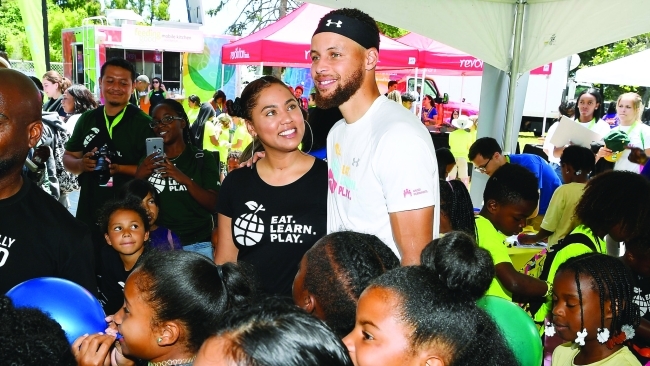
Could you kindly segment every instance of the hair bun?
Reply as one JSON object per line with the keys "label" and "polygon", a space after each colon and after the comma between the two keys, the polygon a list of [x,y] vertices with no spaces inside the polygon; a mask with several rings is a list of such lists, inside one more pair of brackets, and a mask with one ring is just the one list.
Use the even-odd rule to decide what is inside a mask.
{"label": "hair bun", "polygon": [[232,116],[243,118],[244,116],[243,111],[244,113],[244,106],[242,101],[240,97],[236,97],[232,105]]}

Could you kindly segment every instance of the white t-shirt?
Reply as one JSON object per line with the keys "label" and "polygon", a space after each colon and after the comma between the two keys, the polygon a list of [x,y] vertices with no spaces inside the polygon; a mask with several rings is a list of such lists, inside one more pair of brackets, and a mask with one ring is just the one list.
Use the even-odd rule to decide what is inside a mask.
{"label": "white t-shirt", "polygon": [[429,132],[419,119],[400,105],[389,100],[383,95],[376,100],[362,118],[349,125],[342,119],[334,125],[327,138],[327,148],[329,187],[327,211],[328,215],[328,233],[345,230],[374,234],[383,241],[400,257],[390,226],[389,213],[405,211],[435,206],[434,221],[434,235],[437,236],[439,229],[439,193],[437,164],[434,147]]}
{"label": "white t-shirt", "polygon": [[[637,120],[636,125],[630,126],[617,126],[611,130],[620,130],[626,132],[630,139],[629,147],[638,147],[644,149],[644,150],[650,148],[650,126],[648,126]],[[640,173],[642,166],[638,164],[632,163],[627,159],[631,150],[625,149],[614,165],[614,170],[622,170],[631,171],[636,173]]]}
{"label": "white t-shirt", "polygon": [[[601,119],[597,122],[593,123],[589,122],[583,123],[576,119],[575,122],[580,124],[585,127],[597,133],[602,137],[603,137],[610,133],[611,128],[608,123]],[[551,154],[548,158],[549,162],[553,163],[560,164],[560,158],[554,157],[552,153],[555,146],[550,143],[553,135],[559,124],[560,123],[555,122],[549,129],[546,136],[545,141],[543,148],[550,151]]]}

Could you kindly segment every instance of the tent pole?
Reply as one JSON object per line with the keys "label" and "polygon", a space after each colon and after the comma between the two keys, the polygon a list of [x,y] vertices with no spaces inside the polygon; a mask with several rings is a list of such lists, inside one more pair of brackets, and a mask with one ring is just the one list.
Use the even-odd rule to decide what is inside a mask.
{"label": "tent pole", "polygon": [[[465,75],[464,71],[461,75],[461,88],[460,99],[459,116],[459,118],[462,113],[462,108],[464,101],[463,102],[464,84],[464,79]],[[452,120],[453,118],[453,110],[452,112]],[[451,120],[450,121],[451,123]]]}
{"label": "tent pole", "polygon": [[[425,86],[424,86],[426,81],[425,77],[426,73],[426,69],[424,68],[423,67],[422,80],[420,96],[420,102],[418,107],[420,111],[419,115],[420,117],[421,120],[422,118],[422,102],[424,98],[425,92]],[[432,108],[434,107],[433,105]]]}
{"label": "tent pole", "polygon": [[546,85],[546,89],[544,105],[544,112],[542,126],[542,137],[546,137],[546,127],[547,109],[547,105],[548,95],[549,85],[550,75],[547,75],[546,78],[547,80]]}
{"label": "tent pole", "polygon": [[512,151],[515,140],[513,137],[515,98],[516,87],[519,74],[519,67],[520,59],[523,28],[524,11],[527,0],[517,0],[516,7],[515,31],[513,49],[513,56],[510,68],[510,76],[508,92],[508,96],[506,116],[504,144],[503,147],[504,153],[511,153]]}
{"label": "tent pole", "polygon": [[221,74],[221,88],[219,89],[223,90],[224,84],[225,70],[225,66],[222,62],[221,69],[222,67]]}

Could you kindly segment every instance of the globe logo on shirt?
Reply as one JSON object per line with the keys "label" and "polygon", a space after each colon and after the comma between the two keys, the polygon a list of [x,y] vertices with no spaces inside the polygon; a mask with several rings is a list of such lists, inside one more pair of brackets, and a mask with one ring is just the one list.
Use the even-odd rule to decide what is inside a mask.
{"label": "globe logo on shirt", "polygon": [[264,206],[253,201],[249,201],[244,204],[253,212],[251,213],[244,213],[237,218],[234,224],[233,231],[235,240],[241,245],[246,246],[252,246],[259,243],[264,233],[264,221],[255,215],[260,211],[265,211]]}
{"label": "globe logo on shirt", "polygon": [[158,193],[160,193],[165,189],[166,185],[166,179],[162,177],[159,173],[154,173],[149,177],[148,181],[154,186]]}
{"label": "globe logo on shirt", "polygon": [[84,147],[88,146],[88,145],[96,136],[99,132],[99,129],[95,127],[93,127],[89,132],[85,138],[83,143]]}

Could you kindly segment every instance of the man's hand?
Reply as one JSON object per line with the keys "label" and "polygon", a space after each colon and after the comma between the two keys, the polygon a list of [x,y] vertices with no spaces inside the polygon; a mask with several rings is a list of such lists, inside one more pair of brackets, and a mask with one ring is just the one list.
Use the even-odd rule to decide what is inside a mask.
{"label": "man's hand", "polygon": [[648,157],[643,149],[636,147],[632,147],[629,155],[628,158],[629,161],[636,164],[645,165],[648,160]]}
{"label": "man's hand", "polygon": [[83,172],[90,172],[94,171],[95,168],[97,163],[97,159],[94,156],[94,152],[98,150],[96,147],[93,150],[83,155],[82,160],[82,164]]}
{"label": "man's hand", "polygon": [[255,163],[266,156],[264,151],[260,151],[255,153],[252,158],[244,162],[241,162],[239,165],[240,169],[242,167],[250,167]]}

